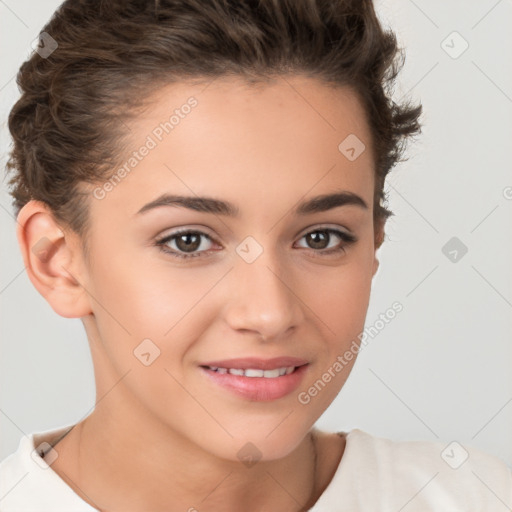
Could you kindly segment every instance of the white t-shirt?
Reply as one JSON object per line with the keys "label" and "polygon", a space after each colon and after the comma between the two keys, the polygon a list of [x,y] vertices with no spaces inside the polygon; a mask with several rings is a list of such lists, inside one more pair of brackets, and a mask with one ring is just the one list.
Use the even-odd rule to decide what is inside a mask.
{"label": "white t-shirt", "polygon": [[[346,445],[344,454],[332,480],[313,508],[311,512],[483,512],[506,512],[512,510],[512,470],[500,459],[477,449],[459,444],[425,441],[395,441],[374,436],[358,429],[354,429],[346,434]],[[51,448],[73,425],[24,436],[20,441],[18,449],[0,463],[0,512],[98,512],[79,497],[39,454],[36,448],[52,453]]]}

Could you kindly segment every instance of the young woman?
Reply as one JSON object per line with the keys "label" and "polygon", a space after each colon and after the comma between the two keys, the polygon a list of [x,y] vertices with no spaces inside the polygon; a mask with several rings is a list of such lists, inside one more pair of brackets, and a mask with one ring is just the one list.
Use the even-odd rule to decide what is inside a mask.
{"label": "young woman", "polygon": [[[21,97],[10,113],[9,126],[14,142],[9,165],[18,223],[18,238],[29,278],[58,315],[83,320],[94,364],[97,397],[94,411],[76,424],[22,438],[18,450],[0,464],[0,510],[10,511],[300,511],[496,510],[496,495],[512,499],[512,475],[503,461],[475,449],[452,445],[444,455],[445,442],[394,442],[357,430],[333,433],[319,431],[314,424],[343,387],[356,360],[387,216],[384,193],[384,179],[400,158],[407,138],[419,132],[420,107],[391,102],[389,91],[399,69],[395,36],[381,28],[371,1],[322,0],[167,0],[65,1],[42,31],[42,45],[20,69]],[[492,493],[479,481],[492,483]]]}

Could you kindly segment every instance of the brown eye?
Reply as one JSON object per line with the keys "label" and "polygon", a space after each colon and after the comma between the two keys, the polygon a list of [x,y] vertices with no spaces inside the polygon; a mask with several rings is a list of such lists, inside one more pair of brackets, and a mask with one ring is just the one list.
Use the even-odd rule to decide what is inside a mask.
{"label": "brown eye", "polygon": [[[212,241],[211,237],[203,232],[191,230],[183,230],[171,234],[157,241],[156,244],[165,252],[180,258],[188,258],[200,256],[209,249],[203,247],[203,251],[196,252],[202,245],[202,239],[203,237],[210,241]],[[169,247],[172,242],[175,246],[175,248]]]}
{"label": "brown eye", "polygon": [[[311,231],[303,236],[302,239],[305,239],[308,246],[308,248],[325,255],[344,252],[347,246],[356,242],[357,238],[351,234],[343,232],[339,230],[330,228],[322,228]],[[337,245],[329,247],[329,244],[333,238],[332,234],[343,241],[340,246],[339,241]]]}
{"label": "brown eye", "polygon": [[[209,251],[208,244],[204,248],[203,239],[213,242],[213,239],[207,234],[200,231],[187,229],[172,233],[157,241],[155,243],[162,251],[175,257],[184,259],[203,256]],[[357,241],[357,238],[351,234],[336,229],[328,228],[320,228],[305,234],[301,239],[305,239],[309,249],[321,256],[327,256],[333,254],[345,252],[347,246]],[[335,245],[328,248],[332,240],[336,241],[336,238],[342,241],[341,246],[339,242]]]}

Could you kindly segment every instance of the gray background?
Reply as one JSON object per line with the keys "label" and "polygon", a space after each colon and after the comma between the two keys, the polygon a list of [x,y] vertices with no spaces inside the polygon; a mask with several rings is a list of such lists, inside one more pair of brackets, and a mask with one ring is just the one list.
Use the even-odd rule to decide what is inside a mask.
{"label": "gray background", "polygon": [[[396,215],[387,224],[388,239],[379,252],[381,265],[374,282],[366,326],[370,326],[397,300],[405,309],[368,342],[341,394],[318,422],[319,427],[334,431],[359,428],[375,435],[398,440],[418,439],[460,443],[474,446],[500,457],[512,467],[512,298],[511,273],[512,251],[512,176],[511,169],[512,115],[512,30],[512,2],[508,0],[384,0],[376,3],[382,21],[392,27],[407,50],[406,65],[395,93],[397,100],[406,94],[424,104],[424,131],[419,141],[409,149],[409,160],[395,168],[388,177],[389,205]],[[80,320],[59,318],[33,287],[24,270],[15,235],[15,222],[4,178],[0,197],[1,253],[0,278],[1,323],[0,392],[0,460],[15,450],[22,435],[70,424],[82,419],[94,406],[94,380],[86,337]],[[60,2],[47,0],[0,0],[0,153],[3,170],[10,141],[6,126],[7,114],[18,95],[14,77],[38,33]],[[454,263],[441,250],[453,236],[469,250]],[[466,40],[469,48],[460,55]]]}

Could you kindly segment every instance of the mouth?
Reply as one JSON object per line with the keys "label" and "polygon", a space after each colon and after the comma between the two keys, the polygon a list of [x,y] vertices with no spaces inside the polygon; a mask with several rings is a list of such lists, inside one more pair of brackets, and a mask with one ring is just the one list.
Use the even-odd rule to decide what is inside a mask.
{"label": "mouth", "polygon": [[243,369],[241,368],[227,368],[219,367],[207,366],[203,368],[205,368],[216,372],[220,374],[228,374],[248,377],[251,378],[256,378],[260,377],[267,378],[275,378],[293,373],[298,367],[294,366],[276,368],[271,370],[267,370],[252,368]]}
{"label": "mouth", "polygon": [[209,381],[237,396],[252,401],[274,401],[289,395],[300,385],[309,366],[309,361],[296,358],[286,357],[267,360],[254,358],[236,359],[221,361],[210,362],[200,365],[201,372],[210,379]]}

